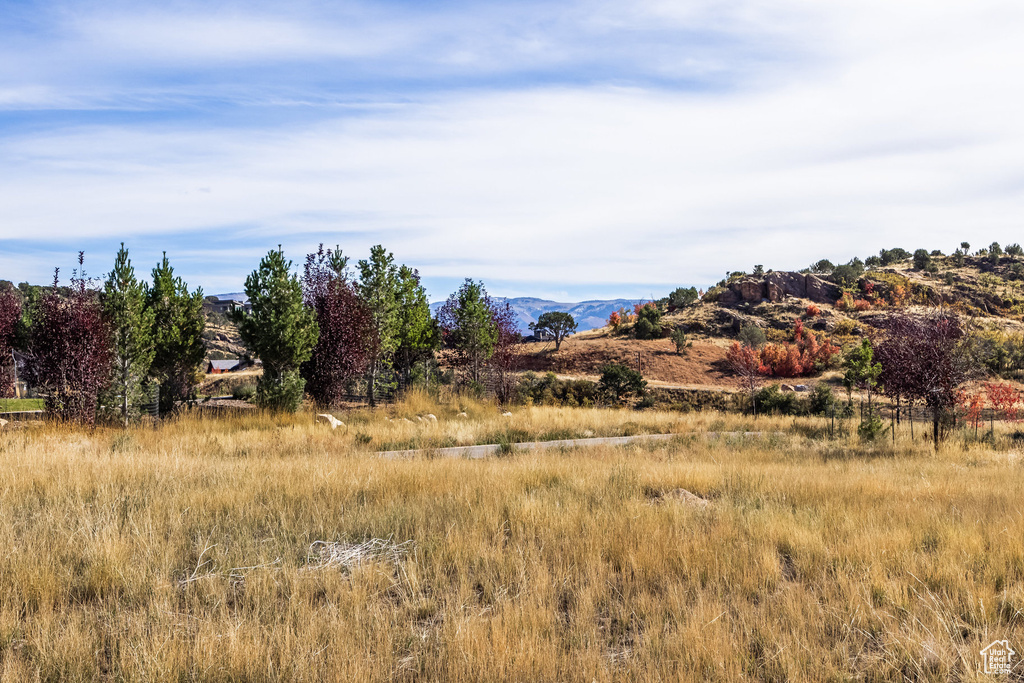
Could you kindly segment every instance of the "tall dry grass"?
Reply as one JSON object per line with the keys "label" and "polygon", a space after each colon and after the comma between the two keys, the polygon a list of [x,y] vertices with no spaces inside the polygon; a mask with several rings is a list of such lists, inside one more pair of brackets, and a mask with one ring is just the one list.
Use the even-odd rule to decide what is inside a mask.
{"label": "tall dry grass", "polygon": [[[476,461],[425,457],[396,461],[378,458],[368,449],[422,427],[384,422],[384,412],[347,415],[348,433],[312,423],[312,416],[183,419],[152,429],[80,431],[52,425],[0,435],[0,680],[363,681],[405,680],[500,681],[722,680],[980,680],[978,650],[996,637],[1024,647],[1024,531],[1021,460],[1006,440],[998,447],[949,445],[934,455],[928,442],[871,445],[821,439],[823,422],[760,418],[761,438],[704,438],[702,430],[739,431],[751,426],[740,417],[532,408],[505,419],[481,405],[468,421],[442,413],[437,427],[472,442],[508,421],[526,433],[565,429],[679,431],[672,443],[531,453]],[[357,543],[369,539],[406,543],[406,553],[350,567],[326,566],[309,550],[316,541]],[[438,406],[405,404],[389,414],[443,411]],[[705,508],[672,493],[681,487],[709,501]],[[355,443],[360,429],[372,443]]]}

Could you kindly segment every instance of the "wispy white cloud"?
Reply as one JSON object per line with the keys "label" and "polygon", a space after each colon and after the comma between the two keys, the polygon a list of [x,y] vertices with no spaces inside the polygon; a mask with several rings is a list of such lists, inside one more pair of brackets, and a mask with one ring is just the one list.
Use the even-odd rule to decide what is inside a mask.
{"label": "wispy white cloud", "polygon": [[[223,10],[201,31],[190,12],[79,19],[69,41],[87,36],[110,46],[103,59],[136,51],[151,64],[312,62],[321,72],[345,59],[371,74],[472,73],[480,82],[431,81],[427,87],[373,93],[348,85],[316,90],[308,80],[292,85],[271,69],[264,84],[253,65],[232,88],[206,79],[149,79],[134,87],[115,73],[92,103],[158,102],[169,114],[151,119],[76,121],[25,127],[0,139],[0,238],[32,236],[38,242],[154,235],[188,248],[207,230],[239,237],[238,260],[280,243],[296,258],[322,240],[358,255],[379,241],[432,278],[478,277],[507,283],[513,291],[561,291],[590,282],[621,283],[625,295],[647,295],[651,286],[714,282],[726,271],[755,264],[795,269],[819,258],[844,259],[888,246],[951,248],[961,242],[1014,241],[1024,200],[1024,84],[1016,77],[1024,65],[1024,11],[1007,2],[817,3],[775,0],[768,3],[609,3],[536,5],[518,14],[491,4],[423,16],[417,8],[381,41],[373,39],[388,14],[357,7],[346,19],[354,41],[336,46],[332,37],[345,22],[333,14],[318,26],[307,7],[279,21],[268,11]],[[56,89],[45,80],[0,87],[0,105],[72,98],[90,101],[89,92]],[[235,115],[213,116],[202,102],[213,93],[229,98],[240,111],[270,110],[272,115],[236,120]],[[606,63],[601,36],[612,54],[627,54],[628,68],[589,70]],[[712,79],[694,87],[663,79],[689,73]],[[196,267],[192,276],[214,282],[209,269]],[[496,77],[520,70],[521,81]],[[171,46],[178,32],[194,38]]]}

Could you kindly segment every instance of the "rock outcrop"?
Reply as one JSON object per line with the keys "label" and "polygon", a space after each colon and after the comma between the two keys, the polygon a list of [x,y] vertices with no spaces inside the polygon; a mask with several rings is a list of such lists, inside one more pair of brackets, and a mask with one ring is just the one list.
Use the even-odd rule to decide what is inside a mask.
{"label": "rock outcrop", "polygon": [[718,303],[725,306],[735,305],[741,302],[758,303],[764,300],[771,302],[778,302],[790,297],[797,298],[805,298],[817,303],[833,303],[839,298],[840,290],[836,285],[811,274],[774,271],[759,279],[748,276],[730,283],[718,297]]}
{"label": "rock outcrop", "polygon": [[839,297],[841,293],[840,288],[836,285],[811,274],[805,275],[806,289],[806,298],[818,303],[834,303]]}

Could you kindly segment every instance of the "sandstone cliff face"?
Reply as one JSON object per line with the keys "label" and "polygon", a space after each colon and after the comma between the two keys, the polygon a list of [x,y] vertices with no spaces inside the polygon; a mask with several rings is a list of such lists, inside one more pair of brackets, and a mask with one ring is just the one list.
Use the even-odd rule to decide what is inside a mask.
{"label": "sandstone cliff face", "polygon": [[840,295],[839,287],[814,275],[791,272],[770,272],[762,278],[746,277],[730,283],[727,289],[719,295],[718,303],[722,305],[733,305],[743,302],[757,303],[763,300],[778,302],[788,297],[809,299],[817,303],[834,303]]}

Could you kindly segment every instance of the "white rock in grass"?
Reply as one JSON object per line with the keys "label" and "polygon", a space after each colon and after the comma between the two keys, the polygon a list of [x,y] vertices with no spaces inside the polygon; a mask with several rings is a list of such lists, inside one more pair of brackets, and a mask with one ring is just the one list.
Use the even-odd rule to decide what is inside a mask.
{"label": "white rock in grass", "polygon": [[459,418],[466,419],[468,418],[468,414],[464,412],[461,412],[457,414],[458,419]]}
{"label": "white rock in grass", "polygon": [[407,418],[402,417],[401,420],[403,422],[411,424],[413,422]]}
{"label": "white rock in grass", "polygon": [[427,414],[424,416],[424,420],[432,422],[437,422],[437,418],[435,415],[431,414]]}
{"label": "white rock in grass", "polygon": [[503,418],[504,417],[511,417],[513,414],[510,412],[506,412],[508,411],[502,413]]}
{"label": "white rock in grass", "polygon": [[0,419],[0,429],[8,424],[8,421],[4,419]]}
{"label": "white rock in grass", "polygon": [[330,414],[317,414],[317,420],[328,424],[334,429],[340,426],[344,426],[344,423],[336,418]]}
{"label": "white rock in grass", "polygon": [[416,423],[417,422],[422,422],[423,420],[423,418],[419,416],[415,416]]}

